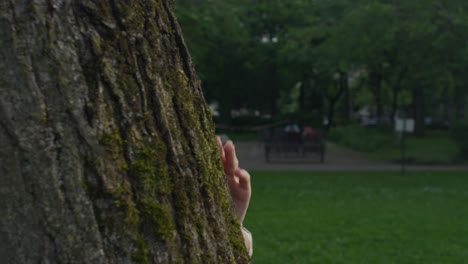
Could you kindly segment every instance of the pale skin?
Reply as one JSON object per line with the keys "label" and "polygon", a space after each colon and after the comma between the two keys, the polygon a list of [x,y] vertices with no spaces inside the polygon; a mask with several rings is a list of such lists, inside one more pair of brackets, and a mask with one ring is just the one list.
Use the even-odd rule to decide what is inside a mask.
{"label": "pale skin", "polygon": [[[251,196],[251,190],[250,175],[246,170],[239,168],[239,162],[236,153],[235,147],[232,141],[228,141],[223,145],[220,138],[218,136],[217,141],[221,155],[224,168],[224,172],[227,177],[230,193],[234,203],[236,215],[239,222],[242,226],[249,204]],[[251,252],[252,241],[251,240],[251,235],[242,230],[247,249]]]}

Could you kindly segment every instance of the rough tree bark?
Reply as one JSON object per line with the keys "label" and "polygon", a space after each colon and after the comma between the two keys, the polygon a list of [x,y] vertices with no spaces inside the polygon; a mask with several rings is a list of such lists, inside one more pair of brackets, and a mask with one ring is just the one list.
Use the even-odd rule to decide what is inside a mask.
{"label": "rough tree bark", "polygon": [[101,1],[81,0],[0,0],[0,7],[0,247],[1,263],[248,263],[239,226],[233,213],[214,137],[214,127],[178,25],[172,11],[172,1],[156,0]]}

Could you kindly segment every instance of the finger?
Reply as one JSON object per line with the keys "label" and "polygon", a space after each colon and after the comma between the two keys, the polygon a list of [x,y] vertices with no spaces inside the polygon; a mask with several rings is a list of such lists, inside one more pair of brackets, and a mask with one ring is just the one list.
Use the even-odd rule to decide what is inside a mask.
{"label": "finger", "polygon": [[237,176],[239,180],[239,186],[243,189],[249,190],[251,188],[250,175],[246,170],[238,168],[235,172],[235,176]]}
{"label": "finger", "polygon": [[229,176],[234,176],[235,171],[238,167],[238,162],[239,164],[236,154],[234,144],[230,140],[225,144],[224,148],[225,154],[225,173]]}
{"label": "finger", "polygon": [[223,163],[225,162],[225,153],[224,148],[222,144],[221,138],[219,136],[215,137],[217,138],[217,142],[220,153]]}

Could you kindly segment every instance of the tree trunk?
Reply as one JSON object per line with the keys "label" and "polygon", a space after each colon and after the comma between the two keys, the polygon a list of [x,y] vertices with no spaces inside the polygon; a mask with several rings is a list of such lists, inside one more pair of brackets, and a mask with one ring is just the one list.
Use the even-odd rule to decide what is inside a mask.
{"label": "tree trunk", "polygon": [[270,88],[270,112],[272,116],[276,116],[279,112],[277,103],[279,91],[278,79],[277,74],[278,76],[278,71],[277,67],[276,62],[272,62],[272,63],[270,67],[270,77],[268,82],[267,82]]}
{"label": "tree trunk", "polygon": [[397,78],[392,88],[392,103],[390,115],[389,117],[392,124],[395,120],[398,108],[398,99],[401,89],[403,80],[405,77],[407,71],[406,67],[401,70],[400,70]]}
{"label": "tree trunk", "polygon": [[414,134],[417,136],[424,136],[425,132],[425,126],[424,122],[425,114],[424,95],[424,91],[421,87],[417,87],[413,89],[413,108],[415,123],[415,129]]}
{"label": "tree trunk", "polygon": [[340,86],[341,84],[343,90],[344,96],[343,101],[344,99],[343,106],[343,117],[345,122],[349,122],[351,119],[351,101],[350,94],[348,77],[348,73],[346,72],[340,72]]}
{"label": "tree trunk", "polygon": [[335,106],[335,104],[336,102],[332,100],[329,100],[329,102],[327,114],[327,122],[325,126],[325,128],[328,132],[330,129],[334,124]]}
{"label": "tree trunk", "polygon": [[399,87],[394,86],[392,89],[392,106],[389,118],[392,123],[395,122],[396,114],[397,114],[398,104],[398,98],[400,90]]}
{"label": "tree trunk", "polygon": [[50,1],[0,0],[0,216],[0,259],[5,263],[248,263],[239,226],[234,216],[214,136],[214,127],[178,25],[172,11],[172,2],[160,0],[104,1],[74,0]]}
{"label": "tree trunk", "polygon": [[370,77],[371,85],[371,89],[373,93],[376,107],[377,123],[380,125],[382,121],[383,111],[383,106],[381,92],[382,76],[380,73],[376,72],[371,72]]}
{"label": "tree trunk", "polygon": [[336,103],[338,102],[341,97],[343,93],[345,88],[342,84],[341,77],[340,78],[339,82],[335,85],[338,85],[338,91],[333,95],[324,95],[327,99],[328,103],[328,111],[327,115],[328,123],[325,127],[327,131],[333,126],[335,125],[335,121],[334,120]]}
{"label": "tree trunk", "polygon": [[468,100],[467,95],[465,88],[467,85],[463,84],[458,87],[455,91],[454,100],[454,115],[455,120],[460,120],[464,118],[466,113],[466,105]]}
{"label": "tree trunk", "polygon": [[[305,85],[306,81],[303,81],[300,86],[299,89],[300,89],[299,98],[299,112],[302,114],[306,113],[306,102]],[[304,80],[307,78],[303,78]]]}

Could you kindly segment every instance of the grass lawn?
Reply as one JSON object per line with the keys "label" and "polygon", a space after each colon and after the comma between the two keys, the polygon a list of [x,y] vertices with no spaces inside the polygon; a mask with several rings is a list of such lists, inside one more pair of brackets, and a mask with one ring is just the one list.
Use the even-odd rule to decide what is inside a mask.
{"label": "grass lawn", "polygon": [[[447,133],[438,132],[429,134],[426,138],[409,137],[406,142],[405,155],[410,163],[429,164],[452,164],[460,161],[458,157],[459,155],[459,151],[454,141],[445,134]],[[381,160],[397,161],[401,159],[401,145],[394,142],[392,142],[388,147],[380,148],[370,155],[373,158]]]}
{"label": "grass lawn", "polygon": [[[349,148],[367,153],[370,159],[391,161],[395,162],[401,160],[401,145],[396,135],[391,128],[369,128],[357,125],[349,125],[351,126],[333,128],[330,135],[330,140],[338,144]],[[411,135],[407,135],[406,140],[406,158],[410,163],[421,164],[453,164],[462,162],[459,157],[460,151],[456,143],[450,136],[448,131],[427,131],[425,137],[416,137]]]}
{"label": "grass lawn", "polygon": [[407,173],[404,177],[397,173],[387,172],[252,172],[253,195],[249,211],[244,225],[250,229],[254,236],[254,264],[269,263],[378,263],[468,263],[468,172]]}

